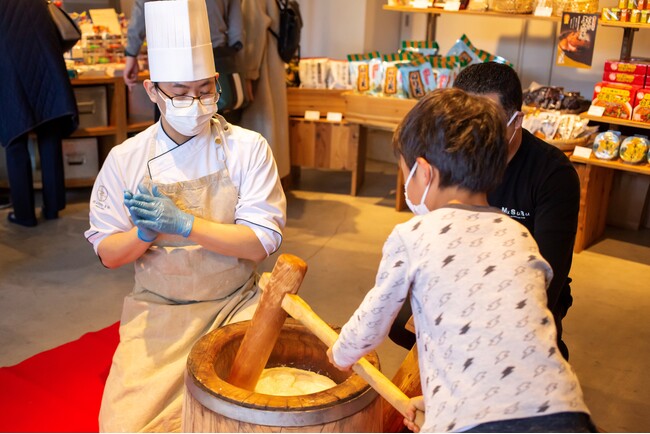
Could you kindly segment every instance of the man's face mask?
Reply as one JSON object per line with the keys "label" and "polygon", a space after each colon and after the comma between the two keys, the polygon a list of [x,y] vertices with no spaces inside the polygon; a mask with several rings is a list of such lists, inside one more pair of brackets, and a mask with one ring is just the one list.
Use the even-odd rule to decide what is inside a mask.
{"label": "man's face mask", "polygon": [[[508,128],[516,119],[520,112],[519,111],[515,111],[508,122],[506,127]],[[508,146],[511,143],[517,131],[516,128],[515,128],[508,142]]]}
{"label": "man's face mask", "polygon": [[425,199],[429,190],[430,184],[427,185],[421,199],[420,203],[416,205],[411,202],[408,196],[407,189],[410,182],[418,166],[417,161],[416,161],[413,166],[406,181],[404,185],[405,201],[410,210],[416,215],[422,215],[426,214],[430,211],[425,204]]}
{"label": "man's face mask", "polygon": [[219,93],[206,95],[198,97],[187,96],[187,95],[171,97],[156,85],[157,89],[162,96],[165,102],[165,109],[163,115],[172,128],[184,136],[191,137],[195,136],[201,131],[214,115],[217,110],[217,102],[219,98]]}

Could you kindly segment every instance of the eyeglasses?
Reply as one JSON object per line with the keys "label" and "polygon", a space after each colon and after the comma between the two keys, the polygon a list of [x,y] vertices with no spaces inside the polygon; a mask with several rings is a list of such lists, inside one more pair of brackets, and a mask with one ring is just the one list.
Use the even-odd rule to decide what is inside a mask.
{"label": "eyeglasses", "polygon": [[171,100],[173,106],[177,108],[187,108],[191,106],[195,100],[199,100],[200,103],[205,106],[208,106],[216,104],[220,98],[221,92],[222,94],[222,89],[218,80],[216,80],[217,94],[207,94],[201,95],[197,97],[186,95],[171,96],[164,92],[156,82],[155,86],[161,93]]}

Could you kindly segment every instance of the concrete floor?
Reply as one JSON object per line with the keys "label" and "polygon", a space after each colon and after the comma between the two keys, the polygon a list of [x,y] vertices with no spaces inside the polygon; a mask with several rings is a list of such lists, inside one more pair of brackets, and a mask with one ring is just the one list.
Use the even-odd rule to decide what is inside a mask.
{"label": "concrete floor", "polygon": [[[34,229],[9,224],[5,218],[9,210],[0,210],[0,367],[13,365],[39,352],[76,339],[84,333],[100,329],[119,320],[122,298],[132,288],[133,272],[129,265],[115,271],[103,269],[82,234],[87,226],[89,188],[68,191],[68,206],[57,221],[43,221]],[[595,421],[601,430],[612,432],[650,432],[650,231],[607,230],[605,238],[576,256],[572,268],[574,304],[565,322],[565,337],[571,351],[571,361],[578,374]],[[292,253],[307,261],[309,270],[299,293],[323,319],[332,324],[343,325],[373,283],[383,242],[395,224],[410,219],[409,211],[397,213],[394,209],[395,165],[369,161],[364,185],[357,197],[348,196],[350,173],[304,170],[299,188],[288,192],[288,223],[280,253]],[[407,352],[387,340],[378,350],[384,372],[391,377]],[[261,271],[270,271],[277,258],[277,253],[261,264]]]}

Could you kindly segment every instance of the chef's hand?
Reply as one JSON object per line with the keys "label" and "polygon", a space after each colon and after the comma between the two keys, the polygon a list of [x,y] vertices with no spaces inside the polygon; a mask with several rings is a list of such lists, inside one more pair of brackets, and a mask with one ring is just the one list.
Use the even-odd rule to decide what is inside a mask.
{"label": "chef's hand", "polygon": [[404,425],[410,430],[415,433],[419,432],[421,427],[420,427],[414,423],[417,410],[424,412],[425,408],[423,398],[423,396],[417,396],[410,399],[408,407],[406,411],[406,416],[404,419]]}
{"label": "chef's hand", "polygon": [[[145,242],[153,242],[157,237],[159,233],[141,226],[136,225],[137,229],[137,235],[139,239]],[[128,190],[124,190],[124,203],[128,210],[134,223],[139,219],[132,210],[133,193]],[[138,188],[142,188],[145,192],[146,190],[143,185],[139,185]]]}
{"label": "chef's hand", "polygon": [[131,201],[131,212],[137,217],[134,223],[138,226],[161,233],[176,234],[186,237],[190,236],[194,220],[194,216],[182,211],[175,205],[173,201],[158,191],[156,186],[153,187],[153,195],[146,191],[142,191],[139,186],[140,193],[134,195]]}

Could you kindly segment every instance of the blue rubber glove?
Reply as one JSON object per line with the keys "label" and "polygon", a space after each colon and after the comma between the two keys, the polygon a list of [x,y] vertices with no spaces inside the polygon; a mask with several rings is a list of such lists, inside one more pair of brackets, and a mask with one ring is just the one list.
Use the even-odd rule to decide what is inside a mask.
{"label": "blue rubber glove", "polygon": [[[139,239],[145,242],[152,242],[158,237],[158,233],[150,229],[136,225],[137,229],[137,235]],[[137,217],[132,210],[133,193],[128,190],[124,190],[124,203],[128,210],[134,223],[139,219]],[[142,187],[146,191],[143,186],[139,185],[138,188]]]}
{"label": "blue rubber glove", "polygon": [[176,234],[185,237],[189,236],[191,232],[194,220],[194,216],[182,211],[175,205],[173,201],[158,191],[156,186],[153,187],[153,195],[139,186],[140,193],[134,195],[130,203],[130,211],[135,218],[136,225],[159,233]]}

